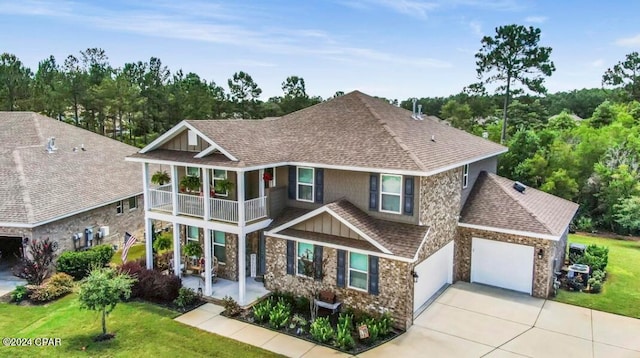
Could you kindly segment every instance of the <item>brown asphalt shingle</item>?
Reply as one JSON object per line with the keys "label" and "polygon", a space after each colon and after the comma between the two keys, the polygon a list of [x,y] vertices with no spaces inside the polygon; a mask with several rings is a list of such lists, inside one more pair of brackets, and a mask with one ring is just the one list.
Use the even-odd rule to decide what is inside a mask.
{"label": "brown asphalt shingle", "polygon": [[[137,148],[80,128],[31,112],[0,112],[0,222],[31,224],[53,219],[142,193],[141,167],[139,163],[126,162],[123,158],[136,152]],[[58,150],[50,154],[46,153],[45,146],[48,137],[55,137],[55,144]],[[86,151],[79,149],[83,143]],[[73,147],[78,147],[78,152],[73,152]]]}
{"label": "brown asphalt shingle", "polygon": [[470,224],[556,236],[562,235],[570,223],[579,206],[572,202],[532,188],[527,187],[524,193],[520,193],[513,188],[514,181],[499,176],[491,173],[481,172],[476,181],[473,189],[461,213],[460,223]]}
{"label": "brown asphalt shingle", "polygon": [[[389,169],[426,172],[438,171],[447,167],[506,152],[505,147],[441,123],[436,117],[423,116],[423,120],[412,119],[410,111],[393,106],[383,100],[355,91],[348,94],[284,116],[276,119],[260,120],[192,120],[186,121],[240,160],[237,166],[252,166],[283,162],[304,162],[318,164],[348,166],[376,169]],[[162,159],[166,152],[152,151],[135,157]],[[206,158],[199,161],[206,164]]]}

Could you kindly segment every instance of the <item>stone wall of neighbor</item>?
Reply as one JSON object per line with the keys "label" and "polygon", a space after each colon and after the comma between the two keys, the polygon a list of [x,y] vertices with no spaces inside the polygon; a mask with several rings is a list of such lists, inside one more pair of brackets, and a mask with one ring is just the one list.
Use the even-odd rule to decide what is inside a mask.
{"label": "stone wall of neighbor", "polygon": [[336,294],[338,301],[342,301],[344,306],[374,313],[390,311],[398,328],[406,329],[412,324],[413,318],[413,281],[410,274],[409,264],[404,262],[382,258],[379,259],[379,295],[372,295],[366,292],[348,288],[337,288],[337,250],[329,247],[323,247],[324,275],[322,281],[293,275],[286,275],[286,240],[266,236],[266,262],[265,287],[272,291],[284,291],[307,297],[312,297],[314,293],[323,290],[328,290]]}
{"label": "stone wall of neighbor", "polygon": [[[534,265],[533,288],[533,296],[544,298],[548,297],[553,280],[553,272],[554,256],[556,252],[556,241],[509,234],[498,233],[489,231],[458,227],[459,234],[456,243],[456,252],[455,259],[457,270],[454,270],[457,280],[470,281],[472,242],[473,237],[516,244],[526,245],[534,247]],[[544,250],[542,259],[538,259],[538,253],[540,249]],[[505,268],[505,274],[508,274],[509,268]]]}

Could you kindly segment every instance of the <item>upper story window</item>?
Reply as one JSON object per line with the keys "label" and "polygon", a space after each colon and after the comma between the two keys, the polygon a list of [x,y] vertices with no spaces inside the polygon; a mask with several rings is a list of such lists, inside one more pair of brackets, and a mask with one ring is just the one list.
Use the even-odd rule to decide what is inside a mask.
{"label": "upper story window", "polygon": [[198,138],[197,134],[193,131],[192,130],[188,130],[188,145],[191,146],[196,146],[198,143]]}
{"label": "upper story window", "polygon": [[366,291],[368,288],[369,257],[367,255],[351,252],[349,252],[348,279],[348,287]]}
{"label": "upper story window", "polygon": [[194,226],[187,226],[187,241],[194,241],[199,242],[199,228]]}
{"label": "upper story window", "polygon": [[314,265],[314,245],[306,243],[298,242],[297,245],[297,269],[296,274],[302,276],[313,277]]}
{"label": "upper story window", "polygon": [[463,168],[463,174],[462,181],[463,189],[464,189],[468,187],[469,171],[469,164],[465,164]]}
{"label": "upper story window", "polygon": [[186,167],[186,174],[187,176],[200,177],[200,172],[199,168],[195,167]]}
{"label": "upper story window", "polygon": [[297,200],[310,202],[314,202],[314,168],[298,167],[297,170]]}
{"label": "upper story window", "polygon": [[402,176],[398,175],[392,175],[382,174],[381,177],[380,204],[380,211],[400,214],[402,209]]}
{"label": "upper story window", "polygon": [[214,169],[212,178],[213,182],[213,187],[216,192],[217,197],[218,196],[228,196],[228,190],[223,191],[225,192],[218,191],[219,185],[219,183],[223,182],[227,180],[227,171],[225,170],[220,170]]}
{"label": "upper story window", "polygon": [[213,250],[213,254],[217,259],[220,264],[224,264],[226,261],[226,248],[225,246],[226,242],[225,233],[220,231],[213,231],[213,247],[212,245]]}
{"label": "upper story window", "polygon": [[124,207],[122,199],[121,201],[116,202],[116,214],[122,214]]}
{"label": "upper story window", "polygon": [[138,206],[138,204],[137,197],[135,196],[128,198],[129,206],[129,210],[133,210],[137,208]]}

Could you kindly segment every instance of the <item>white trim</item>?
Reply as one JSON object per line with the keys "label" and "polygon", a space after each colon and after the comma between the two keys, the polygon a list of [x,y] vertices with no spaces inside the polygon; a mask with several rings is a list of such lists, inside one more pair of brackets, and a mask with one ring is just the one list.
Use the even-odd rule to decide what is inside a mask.
{"label": "white trim", "polygon": [[[369,257],[368,253],[367,255],[356,252],[349,250],[348,253],[347,264],[347,268],[348,274],[346,278],[347,279],[346,286],[347,288],[356,290],[361,291],[368,292],[369,284],[369,270],[370,272],[369,263]],[[352,269],[350,263],[350,257],[352,253],[363,255],[365,255],[367,260],[367,270],[366,272],[358,269]],[[359,287],[351,286],[350,281],[350,275],[352,270],[361,273],[365,273],[366,275],[366,284],[364,289]]]}
{"label": "white trim", "polygon": [[431,227],[429,227],[418,248],[415,255],[413,261],[417,262],[419,255],[431,231]]}
{"label": "white trim", "polygon": [[463,167],[462,186],[463,189],[465,189],[468,187],[469,177],[469,173],[470,167],[469,169],[469,164],[465,164]]}
{"label": "white trim", "polygon": [[558,236],[551,235],[547,234],[543,234],[531,232],[523,231],[508,229],[493,227],[478,225],[462,223],[458,222],[458,226],[466,228],[481,230],[485,231],[516,235],[549,240],[554,241],[559,241],[562,235]]}
{"label": "white trim", "polygon": [[210,154],[219,148],[215,147],[216,146],[209,146],[209,147],[205,149],[193,157],[196,158],[202,158]]}
{"label": "white trim", "polygon": [[[128,211],[130,212],[135,210],[139,208],[139,204],[138,201],[137,196],[132,196],[128,198],[129,209]],[[135,201],[135,205],[132,209],[131,204],[131,199],[134,199]]]}
{"label": "white trim", "polygon": [[[226,253],[226,247],[227,249],[226,240],[226,235],[224,235],[224,240],[226,241],[222,244],[216,242],[215,239],[215,233],[218,232],[225,234],[223,231],[215,230],[209,230],[210,234],[212,253],[214,257],[215,255],[216,246],[217,246],[225,248],[225,255]],[[218,258],[218,263],[222,265],[225,265],[227,260],[226,259],[226,254],[224,262],[219,259]]]}
{"label": "white trim", "polygon": [[290,227],[314,217],[322,213],[327,213],[329,214],[360,236],[380,250],[384,253],[389,254],[394,254],[392,252],[370,237],[363,232],[345,219],[340,216],[332,210],[325,205],[308,213],[288,222],[281,225],[267,232],[276,233]]}
{"label": "white trim", "polygon": [[296,276],[304,278],[308,278],[312,279],[313,277],[313,272],[311,275],[307,275],[304,273],[300,273],[299,270],[299,265],[301,258],[302,257],[298,255],[299,253],[299,244],[301,243],[311,245],[313,249],[312,252],[311,259],[313,263],[313,261],[315,257],[315,248],[316,244],[312,244],[301,242],[295,242],[296,250],[296,255],[295,274]]}
{"label": "white trim", "polygon": [[[228,170],[223,169],[213,169],[211,173],[211,180],[213,184],[213,188],[214,192],[216,188],[216,180],[220,181],[227,180],[228,180]],[[215,173],[216,170],[219,171],[224,171],[224,178],[216,178]],[[228,197],[229,194],[228,190],[226,193],[218,193],[217,191],[215,192],[216,196],[224,197]]]}
{"label": "white trim", "polygon": [[23,228],[34,228],[35,226],[31,224],[21,223],[4,222],[0,222],[0,227],[4,227]]}
{"label": "white trim", "polygon": [[216,147],[219,151],[229,159],[233,161],[238,161],[238,159],[210,138],[190,124],[188,122],[184,121],[186,127],[192,130],[196,133],[202,138],[206,141],[212,146]]}
{"label": "white trim", "polygon": [[[315,201],[315,168],[309,167],[296,166],[296,199],[297,201],[314,203]],[[311,179],[311,183],[301,183],[299,179],[299,170],[301,169],[310,169],[312,172]],[[312,191],[311,192],[311,200],[303,199],[300,198],[299,187],[300,185],[307,186],[311,186]]]}
{"label": "white trim", "polygon": [[123,200],[117,201],[116,204],[116,215],[122,215],[124,212],[124,198]]}
{"label": "white trim", "polygon": [[[404,181],[402,175],[390,174],[380,174],[379,177],[380,181],[379,192],[379,204],[378,211],[384,213],[397,214],[401,215],[403,211],[403,197]],[[383,189],[383,176],[394,177],[400,177],[400,193],[383,192],[382,187]],[[384,210],[382,207],[382,196],[385,195],[396,196],[400,198],[399,205],[399,210],[397,211]]]}
{"label": "white trim", "polygon": [[197,169],[198,172],[196,176],[194,177],[201,178],[201,171],[200,173],[201,168],[196,166],[186,166],[185,169],[185,176],[195,176],[189,174],[189,169]]}

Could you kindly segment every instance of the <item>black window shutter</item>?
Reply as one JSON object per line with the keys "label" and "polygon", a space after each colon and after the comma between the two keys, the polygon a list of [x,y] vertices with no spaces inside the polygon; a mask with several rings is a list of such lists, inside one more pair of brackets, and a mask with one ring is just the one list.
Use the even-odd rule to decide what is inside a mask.
{"label": "black window shutter", "polygon": [[314,245],[314,275],[315,280],[317,280],[321,281],[323,277],[322,267],[323,261],[323,248],[322,246]]}
{"label": "black window shutter", "polygon": [[296,198],[297,172],[296,174],[297,167],[293,166],[289,166],[288,181],[288,195],[289,199],[291,199],[295,200]]}
{"label": "black window shutter", "polygon": [[340,287],[345,287],[345,281],[346,261],[346,251],[342,250],[337,250],[337,286]]}
{"label": "black window shutter", "polygon": [[324,183],[323,174],[323,169],[319,168],[315,168],[315,203],[323,203],[323,181]]}
{"label": "black window shutter", "polygon": [[414,199],[414,194],[415,190],[414,183],[414,177],[406,176],[404,179],[404,214],[409,215],[413,215]]}
{"label": "black window shutter", "polygon": [[286,254],[287,258],[287,274],[292,275],[296,274],[295,273],[295,264],[296,260],[295,249],[295,242],[291,240],[287,240],[287,250]]}
{"label": "black window shutter", "polygon": [[378,256],[369,256],[369,290],[368,288],[369,293],[374,295],[378,295],[379,291],[379,273]]}
{"label": "black window shutter", "polygon": [[379,182],[379,175],[377,174],[373,174],[373,172],[370,176],[370,192],[369,209],[372,210],[378,210],[378,194],[379,188],[378,190]]}

